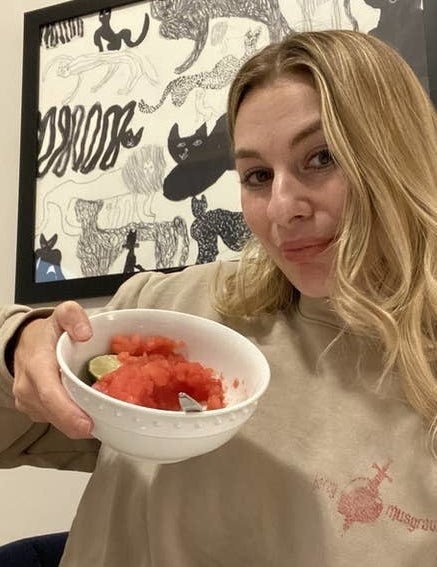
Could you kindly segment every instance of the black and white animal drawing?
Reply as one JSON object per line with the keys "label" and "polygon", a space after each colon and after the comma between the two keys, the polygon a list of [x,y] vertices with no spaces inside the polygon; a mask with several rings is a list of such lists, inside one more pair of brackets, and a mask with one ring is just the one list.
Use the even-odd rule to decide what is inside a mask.
{"label": "black and white animal drawing", "polygon": [[54,186],[44,194],[39,211],[39,217],[36,223],[36,232],[40,233],[45,231],[50,223],[57,222],[58,230],[65,235],[76,237],[80,232],[80,224],[78,224],[74,208],[76,199],[96,200],[101,198],[103,205],[98,217],[100,226],[106,228],[115,228],[129,224],[130,222],[145,223],[153,222],[156,216],[153,209],[153,200],[157,192],[162,192],[166,163],[164,157],[164,149],[160,146],[148,145],[136,149],[132,149],[122,167],[118,169],[113,168],[108,172],[97,176],[92,181],[86,180],[81,182],[69,180]]}
{"label": "black and white animal drawing", "polygon": [[139,212],[139,206],[137,206],[137,216],[141,218],[142,215],[150,216],[154,216],[153,207],[153,199],[157,192],[162,192],[166,163],[164,156],[164,151],[162,147],[154,145],[146,145],[131,153],[122,169],[122,178],[131,195],[135,197],[141,195],[144,197],[143,202],[143,210]]}
{"label": "black and white animal drawing", "polygon": [[132,40],[132,34],[131,30],[124,28],[118,31],[114,30],[111,24],[111,18],[112,12],[111,7],[100,11],[98,16],[100,24],[100,26],[94,33],[94,43],[102,53],[105,49],[104,41],[105,42],[107,51],[121,50],[123,42],[128,47],[135,47],[141,44],[147,35],[149,28],[150,20],[149,16],[146,12],[142,29],[137,39]]}
{"label": "black and white animal drawing", "polygon": [[231,54],[224,57],[218,61],[210,71],[203,71],[195,74],[178,77],[170,81],[164,90],[160,99],[156,105],[148,105],[142,100],[137,104],[140,111],[148,114],[154,112],[159,109],[169,96],[174,106],[179,107],[184,104],[189,94],[195,89],[209,89],[218,90],[230,84],[236,73],[246,59],[247,60],[256,50],[258,40],[262,29],[258,27],[255,31],[249,30],[246,32],[244,40],[244,54],[240,57]]}
{"label": "black and white animal drawing", "polygon": [[149,223],[131,223],[123,227],[107,229],[101,229],[98,225],[98,216],[104,204],[101,199],[93,201],[77,199],[75,203],[75,210],[76,216],[81,225],[81,233],[77,243],[76,255],[80,262],[82,274],[87,277],[107,275],[112,265],[122,252],[130,231],[136,231],[137,242],[146,241],[154,241],[155,269],[162,269],[185,266],[189,252],[189,240],[187,226],[185,220],[178,216],[170,221],[165,221]]}
{"label": "black and white animal drawing", "polygon": [[141,272],[145,271],[141,265],[137,263],[137,257],[136,259],[135,249],[139,247],[139,245],[136,241],[137,231],[135,230],[130,230],[127,235],[126,241],[123,247],[127,249],[127,254],[123,271],[123,273],[129,273]]}
{"label": "black and white animal drawing", "polygon": [[190,68],[197,60],[205,47],[208,36],[211,19],[235,17],[247,18],[266,25],[269,31],[270,40],[275,42],[292,31],[281,11],[277,0],[154,0],[151,5],[151,16],[161,22],[159,29],[160,35],[167,39],[189,39],[194,41],[194,46],[192,52],[184,62],[174,70],[177,74],[181,74]]}
{"label": "black and white animal drawing", "polygon": [[196,263],[201,264],[215,261],[219,253],[218,241],[219,237],[228,248],[234,251],[240,251],[251,235],[250,231],[241,212],[231,211],[219,208],[212,210],[208,210],[208,203],[204,194],[199,198],[193,197],[191,201],[191,207],[193,215],[195,218],[190,228],[190,233],[192,237],[198,243],[198,252]]}
{"label": "black and white animal drawing", "polygon": [[177,164],[169,173],[164,180],[163,188],[164,196],[173,201],[179,201],[200,194],[217,181],[225,171],[234,169],[234,162],[231,156],[226,117],[224,113],[217,121],[212,131],[208,135],[205,122],[200,126],[193,135],[185,136],[180,136],[178,124],[174,124],[169,134],[168,141],[168,148],[171,155]]}
{"label": "black and white animal drawing", "polygon": [[64,97],[62,104],[69,104],[77,93],[83,81],[84,75],[101,68],[105,70],[104,76],[89,89],[93,94],[100,89],[120,70],[120,75],[124,76],[124,84],[116,90],[118,95],[128,95],[140,79],[144,77],[152,85],[156,85],[158,81],[156,70],[147,57],[142,57],[130,50],[123,51],[86,54],[75,57],[64,55],[60,55],[52,59],[46,66],[42,74],[42,81],[45,81],[50,70],[54,68],[57,76],[64,79],[75,78],[76,82],[71,92]]}
{"label": "black and white animal drawing", "polygon": [[35,279],[36,283],[65,280],[61,267],[62,255],[61,250],[53,248],[58,238],[58,234],[54,234],[51,238],[47,239],[44,234],[40,234],[39,242],[41,246],[35,250]]}

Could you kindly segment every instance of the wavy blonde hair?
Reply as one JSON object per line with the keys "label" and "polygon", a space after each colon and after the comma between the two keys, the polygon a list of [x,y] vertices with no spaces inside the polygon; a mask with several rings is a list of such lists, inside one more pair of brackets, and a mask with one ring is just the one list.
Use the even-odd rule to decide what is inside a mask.
{"label": "wavy blonde hair", "polygon": [[[342,225],[339,229],[338,252],[334,268],[335,279],[332,301],[338,313],[351,330],[378,340],[384,351],[384,378],[391,369],[399,373],[405,394],[410,403],[430,424],[434,435],[437,428],[436,338],[437,304],[437,122],[435,108],[412,70],[396,52],[378,39],[362,33],[344,30],[297,33],[276,44],[269,45],[244,64],[231,86],[228,102],[228,116],[231,139],[240,105],[247,93],[255,88],[267,86],[278,79],[304,73],[310,75],[320,96],[322,125],[329,149],[348,180],[348,192]],[[292,286],[255,240],[243,253],[237,273],[228,278],[216,296],[219,309],[229,315],[248,315],[285,308],[291,304],[296,296]]]}

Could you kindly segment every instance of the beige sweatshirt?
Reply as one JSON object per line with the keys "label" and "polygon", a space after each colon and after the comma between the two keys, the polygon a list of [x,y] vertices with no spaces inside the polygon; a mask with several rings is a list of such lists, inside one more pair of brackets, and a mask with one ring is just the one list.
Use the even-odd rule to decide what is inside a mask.
{"label": "beige sweatshirt", "polygon": [[[218,450],[184,462],[160,466],[127,457],[103,446],[76,515],[61,567],[396,567],[435,567],[437,563],[437,464],[427,446],[426,429],[414,411],[403,401],[395,377],[380,395],[371,390],[380,375],[380,357],[375,346],[346,332],[339,335],[341,325],[325,300],[302,298],[298,309],[247,320],[224,321],[256,343],[265,354],[273,370],[271,384],[254,415],[235,438]],[[91,470],[96,446],[94,441],[70,441],[48,426],[34,425],[11,409],[11,378],[2,371],[0,424],[1,466],[28,464]],[[110,305],[117,308],[140,306],[179,310],[221,320],[209,303],[208,285],[217,267],[211,264],[168,275],[147,273],[132,277],[119,291]],[[23,315],[9,314],[2,338],[3,345]]]}

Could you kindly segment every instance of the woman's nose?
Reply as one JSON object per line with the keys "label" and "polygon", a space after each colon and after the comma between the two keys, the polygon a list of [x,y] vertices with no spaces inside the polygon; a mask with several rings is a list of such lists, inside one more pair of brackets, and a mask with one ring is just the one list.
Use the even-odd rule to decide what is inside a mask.
{"label": "woman's nose", "polygon": [[269,204],[267,207],[267,215],[270,221],[283,226],[288,225],[294,221],[304,219],[310,217],[313,211],[310,194],[294,176],[289,173],[275,175],[272,184]]}

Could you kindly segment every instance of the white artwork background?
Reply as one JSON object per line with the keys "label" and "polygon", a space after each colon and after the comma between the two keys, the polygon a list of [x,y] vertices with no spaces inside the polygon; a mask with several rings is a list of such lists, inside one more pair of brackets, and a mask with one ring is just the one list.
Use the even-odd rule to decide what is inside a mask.
{"label": "white artwork background", "polygon": [[[149,27],[145,38],[136,47],[129,47],[122,41],[120,49],[99,51],[93,36],[100,25],[98,13],[82,17],[83,29],[63,44],[60,40],[50,49],[41,44],[40,59],[39,111],[42,117],[51,109],[54,117],[51,135],[47,128],[40,140],[41,170],[57,150],[62,157],[57,174],[51,166],[37,181],[34,249],[49,266],[48,279],[56,278],[53,265],[59,260],[62,276],[67,279],[119,273],[125,271],[128,252],[126,241],[130,229],[138,232],[131,250],[140,269],[159,269],[176,266],[195,264],[199,259],[199,246],[190,233],[194,220],[190,198],[170,200],[163,195],[162,182],[177,165],[168,148],[168,136],[173,125],[177,123],[180,137],[190,137],[205,123],[208,136],[226,111],[226,98],[230,80],[224,85],[214,86],[211,72],[216,64],[226,58],[234,64],[269,42],[268,27],[252,18],[223,17],[210,20],[207,40],[197,60],[181,74],[175,71],[192,53],[194,42],[190,39],[166,39],[160,35],[160,23],[151,14],[152,2],[139,2],[132,5],[113,9],[110,20],[113,31],[129,30],[132,41],[139,37],[143,28],[145,15],[149,14]],[[74,126],[62,124],[62,107],[69,107],[71,113],[80,105],[85,117],[95,105],[101,105],[101,117],[113,105],[117,105],[122,117],[118,132],[129,108],[134,111],[125,128],[131,132],[122,143],[115,144],[118,154],[112,167],[102,169],[100,160],[85,173],[74,167],[81,143],[91,157],[98,154],[98,144],[107,149],[111,142],[111,122],[105,137],[97,124],[96,114],[86,134],[84,128],[77,130],[75,139],[69,142],[70,153],[62,151],[63,133]],[[352,21],[345,12],[343,0],[281,0],[279,6],[290,27],[295,30],[337,28],[352,28]],[[235,171],[228,169],[195,198],[206,198],[206,211],[227,210],[228,217],[212,216],[213,222],[224,219],[229,229],[237,231],[241,214],[238,183]],[[350,11],[360,30],[366,32],[377,25],[381,10],[368,6],[364,0],[350,0]],[[171,80],[192,76],[192,84],[174,96],[183,94],[183,102],[173,100],[170,92],[159,107],[159,101]],[[237,256],[239,251],[230,249],[217,232],[217,252],[211,259],[225,259]],[[146,188],[133,188],[136,173],[131,164],[143,169],[149,181]],[[188,242],[184,241],[182,226],[173,231],[175,218],[183,221]],[[141,105],[158,106],[154,112],[144,112]],[[99,212],[87,210],[91,203],[99,203]],[[212,253],[205,243],[205,259]],[[248,35],[252,34],[252,45],[248,47]],[[157,265],[157,253],[164,265]],[[86,208],[81,217],[79,204]],[[38,281],[46,281],[41,271]]]}

